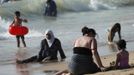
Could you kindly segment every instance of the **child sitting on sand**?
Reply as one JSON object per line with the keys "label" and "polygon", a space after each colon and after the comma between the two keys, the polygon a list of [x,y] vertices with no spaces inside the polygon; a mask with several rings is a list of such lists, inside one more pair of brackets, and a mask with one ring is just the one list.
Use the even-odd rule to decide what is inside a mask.
{"label": "child sitting on sand", "polygon": [[110,67],[106,69],[108,70],[121,69],[129,68],[130,67],[129,62],[129,53],[130,52],[126,51],[126,41],[122,39],[123,40],[119,40],[117,43],[118,50],[119,50],[116,56],[116,60],[114,63],[114,60],[111,64],[110,62]]}
{"label": "child sitting on sand", "polygon": [[110,66],[105,68],[104,71],[114,70],[119,69],[125,69],[133,67],[133,65],[130,66],[129,63],[129,53],[130,52],[126,51],[126,41],[123,39],[119,40],[116,44],[117,44],[118,51],[116,55],[116,61],[114,61],[110,62]]}
{"label": "child sitting on sand", "polygon": [[118,51],[117,56],[115,66],[117,69],[122,69],[131,67],[129,65],[129,53],[130,52],[126,51],[126,41],[122,39],[123,40],[119,40],[117,43],[118,48],[119,52]]}

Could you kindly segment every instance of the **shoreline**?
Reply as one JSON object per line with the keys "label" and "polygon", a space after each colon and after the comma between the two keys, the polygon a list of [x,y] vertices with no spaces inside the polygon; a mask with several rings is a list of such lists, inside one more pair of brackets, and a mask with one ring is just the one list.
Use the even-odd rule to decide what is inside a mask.
{"label": "shoreline", "polygon": [[[40,74],[42,75],[45,74],[47,75],[48,72],[48,74],[50,73],[54,73],[51,75],[55,75],[53,74],[57,72],[55,71],[61,71],[67,69],[68,63],[70,58],[72,54],[70,54],[65,61],[65,62],[49,63],[45,63],[41,64],[37,63],[33,63],[21,65],[20,63],[20,65],[16,64],[10,64],[10,63],[5,65],[1,65],[3,68],[0,69],[6,68],[5,69],[0,71],[0,75],[2,73],[6,73],[7,69],[6,71],[7,68],[11,74],[12,75],[19,75],[17,74],[16,74],[16,70],[20,69],[19,70],[21,71],[19,71],[20,73],[23,69],[30,72],[31,73],[35,74],[35,75],[39,73]],[[16,49],[15,47],[11,47],[11,49],[12,49],[10,53],[12,52],[14,54],[11,54],[11,58],[14,58],[15,54],[16,53],[20,53],[20,59],[26,58],[35,55],[33,54],[37,54],[38,50],[39,52],[38,48],[34,48],[30,47],[31,48],[27,47],[29,48],[22,48]],[[134,75],[134,68],[128,68],[130,69],[117,70],[113,70],[104,72],[99,72],[91,75]],[[112,52],[111,54],[100,56],[101,58],[102,64],[103,62],[104,67],[108,67],[110,64],[110,62],[112,62],[116,60],[116,52]],[[132,64],[134,64],[134,51],[128,50],[129,54],[129,62],[130,66]],[[5,47],[5,46],[3,46],[3,50],[5,50],[10,49]],[[13,42],[15,41],[11,41],[10,43],[7,41],[8,44],[11,44]],[[19,68],[14,67],[17,66],[15,65],[20,66]],[[12,46],[16,46],[16,44],[12,44]],[[105,51],[103,49],[107,47],[103,46],[105,47],[101,50]],[[22,66],[28,66],[26,67],[21,67]],[[9,75],[8,73],[5,75]],[[10,70],[12,69],[13,69],[15,70]],[[32,51],[33,53],[30,52]],[[9,62],[8,60],[7,63]],[[40,43],[39,41],[38,43]],[[69,53],[71,53],[70,51]],[[13,61],[15,61],[14,59]],[[28,75],[30,75],[29,73]],[[89,75],[88,73],[87,75]]]}

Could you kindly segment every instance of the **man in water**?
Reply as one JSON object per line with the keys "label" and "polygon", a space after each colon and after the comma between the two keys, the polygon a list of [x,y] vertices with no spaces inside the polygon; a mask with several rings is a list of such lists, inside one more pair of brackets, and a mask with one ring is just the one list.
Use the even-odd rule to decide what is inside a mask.
{"label": "man in water", "polygon": [[46,7],[44,15],[47,16],[52,16],[56,17],[57,15],[57,8],[56,3],[52,0],[47,0],[46,3]]}
{"label": "man in water", "polygon": [[112,28],[108,30],[109,34],[108,32],[108,42],[113,42],[114,37],[116,32],[118,32],[119,40],[121,40],[121,27],[120,23],[116,23],[116,24],[112,26]]}

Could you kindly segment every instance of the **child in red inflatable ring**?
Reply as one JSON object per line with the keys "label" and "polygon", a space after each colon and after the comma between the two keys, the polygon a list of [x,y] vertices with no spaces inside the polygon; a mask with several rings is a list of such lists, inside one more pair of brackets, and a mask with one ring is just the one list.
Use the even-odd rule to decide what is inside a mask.
{"label": "child in red inflatable ring", "polygon": [[[22,22],[26,22],[27,23],[28,22],[27,19],[23,19],[19,17],[21,16],[20,11],[17,11],[13,14],[15,14],[14,20],[11,25],[12,26],[22,26]],[[22,40],[22,44],[23,42],[24,47],[26,47],[25,39],[24,35],[16,35],[17,43],[17,47],[20,47],[20,37]]]}

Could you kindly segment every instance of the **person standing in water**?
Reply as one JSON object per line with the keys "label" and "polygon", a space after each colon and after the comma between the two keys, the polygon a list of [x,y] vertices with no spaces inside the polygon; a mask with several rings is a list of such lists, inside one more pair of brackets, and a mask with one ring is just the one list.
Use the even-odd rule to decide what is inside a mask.
{"label": "person standing in water", "polygon": [[118,32],[119,40],[121,40],[121,27],[120,23],[115,23],[117,24],[113,25],[111,29],[108,29],[108,33],[109,31],[108,36],[108,42],[113,42],[114,37],[116,32]]}
{"label": "person standing in water", "polygon": [[56,17],[57,15],[57,6],[55,2],[56,1],[51,0],[47,0],[46,3],[46,7],[44,15],[47,16],[52,16]]}
{"label": "person standing in water", "polygon": [[[12,26],[22,26],[22,22],[27,22],[25,23],[29,22],[25,19],[20,18],[21,15],[20,11],[16,11],[15,14],[14,20],[11,25]],[[17,43],[17,47],[20,47],[20,37],[22,41],[22,42],[25,48],[26,46],[25,39],[24,35],[16,35]]]}

